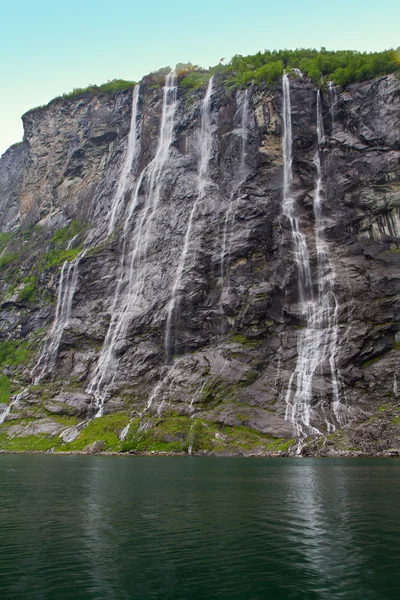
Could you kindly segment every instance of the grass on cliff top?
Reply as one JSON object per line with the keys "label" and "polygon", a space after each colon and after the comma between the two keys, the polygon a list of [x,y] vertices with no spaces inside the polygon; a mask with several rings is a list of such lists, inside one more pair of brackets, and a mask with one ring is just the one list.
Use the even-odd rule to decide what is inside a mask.
{"label": "grass on cliff top", "polygon": [[[90,84],[85,87],[79,87],[75,88],[71,91],[56,97],[49,102],[53,102],[60,99],[70,99],[77,98],[84,95],[89,94],[93,96],[101,94],[112,94],[118,91],[129,89],[135,87],[136,82],[122,79],[114,79],[100,85]],[[29,112],[46,108],[50,103],[31,108]]]}
{"label": "grass on cliff top", "polygon": [[[318,86],[326,87],[328,81],[332,81],[337,85],[345,87],[349,84],[370,79],[399,71],[400,63],[400,48],[376,52],[362,52],[351,50],[343,50],[331,51],[321,46],[321,49],[309,48],[260,51],[252,55],[234,55],[227,65],[218,64],[207,69],[188,63],[178,63],[175,68],[181,85],[184,90],[192,90],[205,86],[212,75],[218,74],[222,77],[228,90],[243,87],[252,83],[272,85],[277,83],[286,69],[298,69]],[[77,98],[86,94],[96,95],[112,93],[134,87],[137,83],[128,80],[114,79],[100,85],[91,84],[86,87],[76,88],[52,100]],[[166,75],[172,68],[165,67],[147,75],[146,80],[152,88],[164,85]],[[48,104],[31,109],[36,110],[45,108]]]}
{"label": "grass on cliff top", "polygon": [[253,82],[258,84],[262,83],[273,84],[279,80],[285,69],[298,69],[318,85],[326,85],[327,81],[331,81],[343,87],[355,82],[371,79],[394,72],[399,69],[400,61],[399,51],[389,50],[378,52],[361,52],[349,50],[330,51],[323,47],[319,50],[313,49],[306,49],[266,51],[247,56],[235,55],[226,69],[228,87],[243,86]]}

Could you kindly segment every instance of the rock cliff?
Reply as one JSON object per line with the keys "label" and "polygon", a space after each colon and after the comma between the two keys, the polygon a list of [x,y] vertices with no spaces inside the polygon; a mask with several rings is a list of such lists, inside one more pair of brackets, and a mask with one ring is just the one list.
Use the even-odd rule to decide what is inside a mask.
{"label": "rock cliff", "polygon": [[319,94],[313,83],[294,74],[288,77],[288,86],[250,86],[246,89],[228,93],[217,75],[207,89],[184,90],[172,75],[163,86],[146,79],[134,90],[55,101],[23,116],[25,140],[7,151],[0,160],[1,288],[0,356],[3,368],[0,384],[3,412],[0,439],[2,449],[79,450],[99,439],[106,450],[271,453],[291,451],[315,454],[396,452],[400,448],[399,415],[400,169],[400,81],[393,75],[349,86],[345,91],[331,87]]}

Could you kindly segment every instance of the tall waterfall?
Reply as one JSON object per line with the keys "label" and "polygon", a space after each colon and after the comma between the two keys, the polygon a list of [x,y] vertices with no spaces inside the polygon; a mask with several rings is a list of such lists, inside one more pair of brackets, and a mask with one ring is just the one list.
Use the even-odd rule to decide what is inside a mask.
{"label": "tall waterfall", "polygon": [[[143,290],[146,276],[146,258],[150,243],[155,218],[161,195],[164,167],[169,157],[173,135],[177,105],[176,73],[172,71],[167,75],[163,91],[162,112],[158,145],[154,158],[142,172],[137,182],[125,222],[122,237],[122,251],[119,275],[111,311],[111,319],[109,327],[97,365],[87,390],[90,394],[94,395],[98,409],[96,416],[101,416],[103,412],[105,394],[117,371],[118,365],[118,358],[115,351],[117,344],[124,343],[129,325],[134,317],[135,307]],[[142,192],[144,197],[142,212],[137,216],[135,229],[132,236],[132,218],[138,208]]]}
{"label": "tall waterfall", "polygon": [[62,267],[59,281],[58,294],[55,317],[51,328],[46,337],[45,343],[39,358],[31,373],[33,384],[37,385],[43,377],[51,371],[56,361],[59,347],[63,333],[69,322],[72,308],[72,304],[78,282],[79,264],[86,253],[84,249],[78,256],[69,263],[65,261]]}
{"label": "tall waterfall", "polygon": [[[57,302],[55,316],[52,326],[46,337],[44,346],[38,360],[31,373],[33,383],[37,385],[43,377],[51,371],[55,364],[63,333],[68,324],[72,309],[72,304],[78,283],[79,263],[90,248],[90,233],[85,244],[85,249],[71,262],[65,261],[62,267],[59,281]],[[109,223],[107,236],[113,232],[129,183],[131,170],[138,153],[138,142],[140,130],[138,122],[139,85],[136,85],[132,97],[132,109],[130,129],[126,153],[117,188],[109,213],[108,219]],[[74,236],[68,244],[67,249],[71,247],[78,236]]]}
{"label": "tall waterfall", "polygon": [[213,89],[213,76],[209,81],[205,96],[201,108],[201,125],[199,145],[200,147],[200,156],[198,172],[198,193],[189,216],[184,242],[172,288],[171,297],[167,310],[167,315],[165,341],[165,354],[166,362],[170,361],[173,350],[173,338],[174,334],[173,329],[175,314],[179,307],[179,290],[190,248],[190,243],[194,217],[197,211],[199,203],[203,200],[207,183],[209,179],[208,175],[209,165],[212,153],[212,133],[211,114],[210,114]]}
{"label": "tall waterfall", "polygon": [[[284,95],[283,110],[284,133],[283,140],[284,169],[283,211],[289,219],[291,225],[295,259],[298,271],[298,286],[301,315],[306,325],[299,333],[297,346],[298,354],[296,366],[290,378],[286,396],[286,419],[292,422],[299,437],[321,432],[310,423],[316,414],[313,405],[313,391],[316,374],[323,379],[323,385],[329,388],[330,394],[320,389],[318,402],[328,431],[334,431],[337,425],[342,422],[339,395],[339,381],[336,360],[338,337],[338,303],[334,293],[335,283],[335,273],[329,256],[324,234],[326,224],[322,215],[323,187],[321,160],[321,153],[324,137],[320,93],[317,97],[317,149],[314,159],[316,170],[316,178],[313,203],[315,222],[315,242],[317,263],[316,276],[317,292],[314,296],[310,264],[306,238],[300,230],[299,222],[295,214],[295,203],[291,192],[292,180],[292,143],[290,89],[289,79],[285,73],[283,80],[283,91]],[[326,396],[332,397],[330,408],[326,409]]]}
{"label": "tall waterfall", "polygon": [[128,139],[127,148],[123,165],[120,174],[117,188],[109,213],[108,236],[112,234],[117,220],[121,212],[126,191],[127,192],[130,181],[131,172],[138,155],[140,147],[139,143],[140,139],[140,124],[138,120],[138,112],[140,85],[136,85],[132,97],[132,107],[130,129]]}
{"label": "tall waterfall", "polygon": [[240,136],[241,145],[240,164],[234,185],[230,195],[230,200],[229,207],[225,214],[222,239],[220,259],[220,269],[222,284],[224,283],[225,269],[225,261],[228,243],[229,225],[232,229],[235,217],[234,199],[239,190],[246,178],[246,165],[245,163],[249,130],[249,91],[247,90],[238,92],[236,100],[237,104],[237,112],[239,115],[239,127],[233,132]]}

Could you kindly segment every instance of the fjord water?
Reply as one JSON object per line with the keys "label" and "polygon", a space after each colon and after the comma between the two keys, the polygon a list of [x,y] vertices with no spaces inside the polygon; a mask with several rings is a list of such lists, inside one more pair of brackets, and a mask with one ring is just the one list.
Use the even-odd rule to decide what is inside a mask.
{"label": "fjord water", "polygon": [[150,599],[199,600],[318,599],[381,600],[397,598],[400,591],[398,542],[400,529],[397,507],[400,490],[400,462],[393,459],[270,459],[176,457],[108,457],[4,455],[0,457],[0,595],[1,599],[89,600]]}

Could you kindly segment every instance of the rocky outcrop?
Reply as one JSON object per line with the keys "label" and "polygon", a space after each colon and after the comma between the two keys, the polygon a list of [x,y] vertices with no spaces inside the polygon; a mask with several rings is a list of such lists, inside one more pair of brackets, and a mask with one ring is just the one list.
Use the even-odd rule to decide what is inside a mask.
{"label": "rocky outcrop", "polygon": [[[18,252],[22,232],[29,226],[40,224],[40,232],[29,238],[33,248],[41,235],[35,266],[26,261],[26,274],[35,273],[39,281],[35,300],[8,302],[12,273],[3,267],[3,338],[32,339],[39,327],[27,366],[13,367],[12,392],[27,386],[27,393],[39,395],[37,416],[62,415],[90,420],[98,408],[98,397],[90,386],[111,339],[107,337],[117,313],[127,311],[124,333],[114,343],[112,364],[97,378],[104,415],[126,414],[126,420],[138,418],[136,433],[148,422],[154,428],[162,418],[190,418],[218,428],[246,428],[263,436],[289,440],[295,434],[286,417],[286,392],[297,361],[299,334],[306,325],[299,307],[298,278],[290,223],[282,212],[283,155],[282,150],[282,87],[249,87],[247,91],[226,92],[222,82],[215,78],[211,106],[212,150],[205,195],[196,205],[183,267],[181,263],[188,225],[198,194],[198,176],[201,153],[201,109],[205,89],[188,92],[179,88],[171,145],[159,179],[158,196],[151,207],[146,203],[150,195],[146,173],[157,152],[163,105],[163,89],[146,80],[141,85],[138,110],[140,147],[123,199],[124,207],[113,235],[107,237],[107,224],[126,150],[131,117],[132,91],[60,101],[24,115],[24,144],[10,149],[0,160],[0,205],[3,230],[11,229],[18,216],[20,227],[6,251]],[[400,234],[400,80],[389,76],[322,94],[322,115],[325,134],[321,151],[323,186],[324,239],[334,271],[337,306],[337,351],[341,420],[335,427],[346,426],[352,449],[365,430],[358,424],[379,413],[382,404],[398,405],[399,352]],[[290,85],[293,138],[293,195],[301,228],[306,237],[314,285],[318,287],[314,213],[317,94],[315,86],[304,78],[293,78]],[[74,220],[84,223],[75,246],[87,248],[78,265],[77,284],[53,369],[30,391],[29,369],[35,364],[54,317],[60,264],[40,267],[40,254],[54,250],[54,232]],[[312,425],[323,434],[331,427],[333,395],[328,359],[321,361],[312,385]],[[167,318],[178,269],[182,268],[171,332],[171,361],[165,347]],[[123,299],[128,279],[134,280],[135,300],[127,307]],[[396,423],[391,426],[385,448],[398,444]],[[26,415],[26,400],[13,407],[13,418]],[[135,183],[143,176],[134,207]],[[308,452],[321,453],[317,440]]]}

